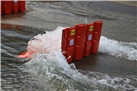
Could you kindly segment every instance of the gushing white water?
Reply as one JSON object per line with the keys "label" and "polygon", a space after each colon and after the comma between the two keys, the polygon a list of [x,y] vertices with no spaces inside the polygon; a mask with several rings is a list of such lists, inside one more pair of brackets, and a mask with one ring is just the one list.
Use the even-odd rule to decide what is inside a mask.
{"label": "gushing white water", "polygon": [[137,61],[137,43],[133,42],[120,42],[115,40],[109,39],[103,36],[101,36],[100,44],[99,48],[99,52],[106,53],[110,55],[116,56],[117,57],[124,58],[129,60],[133,60]]}
{"label": "gushing white water", "polygon": [[60,50],[61,45],[61,41],[62,31],[64,28],[65,27],[59,27],[61,26],[57,27],[58,28],[53,31],[55,32],[47,32],[44,34],[39,34],[33,38],[33,39],[28,42],[27,52],[42,53],[47,53],[54,52],[58,50]]}
{"label": "gushing white water", "polygon": [[[38,34],[38,35],[34,37],[34,40],[30,40],[28,44],[28,48],[26,48],[30,51],[36,52],[36,55],[33,56],[30,60],[30,61],[25,64],[28,71],[34,75],[38,76],[38,81],[44,87],[46,91],[95,91],[102,91],[103,88],[106,91],[115,90],[119,91],[132,90],[137,90],[136,86],[137,81],[137,77],[133,76],[125,77],[112,77],[106,74],[95,72],[84,72],[77,70],[74,64],[69,65],[66,61],[65,57],[62,55],[61,50],[61,41],[62,31],[65,27],[58,27],[58,28],[51,32],[47,32],[46,34]],[[99,50],[99,52],[106,53],[117,57],[126,58],[132,60],[137,60],[136,43],[132,43],[120,42],[113,40],[107,38],[102,36],[101,39]],[[130,52],[130,54],[127,53]]]}
{"label": "gushing white water", "polygon": [[[62,30],[65,28],[60,26],[58,27],[56,27],[58,28],[53,31],[55,32],[48,32],[44,34],[39,34],[32,39],[34,40],[30,40],[28,43],[27,51],[30,52],[30,51],[34,53],[47,53],[54,52],[58,50],[60,50],[61,46],[61,42]],[[129,60],[133,60],[137,61],[137,43],[133,42],[121,42],[114,40],[106,38],[108,37],[102,36],[101,36],[99,48],[99,52],[106,53],[109,55],[112,55],[116,57],[124,58]]]}

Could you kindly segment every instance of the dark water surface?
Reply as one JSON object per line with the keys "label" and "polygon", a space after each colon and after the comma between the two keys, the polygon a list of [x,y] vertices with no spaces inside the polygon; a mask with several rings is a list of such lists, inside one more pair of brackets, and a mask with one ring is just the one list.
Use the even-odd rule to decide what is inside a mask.
{"label": "dark water surface", "polygon": [[[2,91],[137,91],[137,59],[136,55],[137,51],[137,8],[135,7],[118,4],[110,2],[87,2],[82,2],[27,2],[27,12],[23,13],[8,15],[2,15],[1,28],[1,75]],[[135,55],[134,59],[132,60],[127,57],[123,56],[117,57],[118,52],[115,54],[111,55],[111,53],[105,53],[100,50],[97,55],[91,55],[88,57],[84,57],[82,60],[74,62],[77,70],[69,69],[66,64],[61,64],[65,66],[60,67],[58,60],[51,55],[49,56],[44,56],[38,55],[31,59],[20,59],[16,56],[24,51],[25,51],[29,41],[38,34],[43,34],[47,31],[51,31],[60,26],[73,26],[80,23],[85,23],[85,19],[89,23],[98,20],[102,20],[103,22],[102,36],[111,40],[112,40],[110,44],[114,44],[115,39],[120,45],[122,43],[123,47],[134,49],[131,54]],[[126,52],[124,50],[123,55],[126,55]],[[118,45],[116,47],[122,47]],[[105,49],[107,46],[105,47],[102,45]],[[52,61],[56,60],[57,62]],[[116,50],[115,47],[113,49]],[[62,67],[67,66],[64,68]]]}

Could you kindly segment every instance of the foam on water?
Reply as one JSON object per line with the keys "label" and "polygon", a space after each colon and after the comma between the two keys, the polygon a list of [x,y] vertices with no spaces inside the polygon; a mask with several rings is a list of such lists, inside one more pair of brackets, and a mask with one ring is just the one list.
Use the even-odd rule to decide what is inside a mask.
{"label": "foam on water", "polygon": [[115,40],[109,39],[103,36],[101,36],[100,44],[99,48],[99,52],[106,53],[110,55],[116,56],[117,57],[124,58],[129,60],[133,60],[137,61],[137,43],[133,42],[120,42]]}
{"label": "foam on water", "polygon": [[[65,28],[59,26],[58,28],[51,32],[47,32],[44,34],[38,34],[38,35],[34,37],[34,39],[29,41],[27,49],[33,51],[37,51],[36,55],[35,55],[31,58],[29,62],[25,63],[26,69],[28,71],[34,75],[38,76],[38,82],[42,84],[45,89],[45,91],[95,91],[102,91],[103,88],[106,91],[115,90],[119,91],[130,90],[137,90],[136,85],[137,87],[137,77],[133,76],[123,77],[112,77],[108,75],[103,73],[93,72],[86,72],[77,70],[74,64],[70,64],[70,66],[66,61],[65,57],[62,55],[61,50],[61,42],[62,30]],[[111,55],[112,55],[111,51],[112,52],[114,52],[113,55],[116,56],[117,56],[118,52],[119,52],[117,48],[117,47],[121,48],[121,51],[120,52],[127,55],[127,54],[123,49],[122,47],[128,48],[132,51],[135,50],[135,53],[134,53],[131,55],[136,54],[136,50],[136,49],[132,47],[136,47],[136,42],[135,44],[129,43],[120,42],[108,39],[105,37],[101,37],[101,40],[99,52],[107,53]],[[117,57],[124,57],[125,59],[125,56],[121,55]],[[134,60],[136,60],[136,56],[135,58],[131,57]],[[115,51],[111,49],[113,47],[116,51]],[[110,48],[107,47],[110,46]]]}
{"label": "foam on water", "polygon": [[[68,89],[70,91],[70,90],[72,91],[77,89],[80,88],[80,85],[74,83],[77,83],[84,84],[82,85],[86,87],[80,89],[86,90],[91,88],[89,87],[87,87],[84,83],[85,80],[87,79],[86,76],[81,75],[76,69],[75,71],[75,65],[73,64],[68,65],[64,56],[62,55],[61,50],[61,39],[63,27],[59,27],[53,32],[46,32],[46,34],[38,34],[38,35],[34,37],[34,39],[29,41],[28,44],[27,51],[30,51],[37,52],[36,55],[34,55],[30,61],[25,64],[27,68],[28,71],[33,73],[34,74],[39,75],[39,78],[41,79],[45,78],[45,80],[41,80],[40,79],[40,83],[44,83],[45,87],[46,85],[45,89],[49,91],[53,91],[57,89],[61,89],[63,91]],[[52,84],[48,87],[46,86],[50,83],[49,82]],[[58,83],[60,84],[59,87],[55,84]],[[52,88],[53,85],[56,88]],[[88,82],[88,81],[89,80],[85,81]],[[54,83],[55,80],[56,83]],[[84,82],[83,80],[84,77]],[[48,83],[47,81],[48,79]],[[63,88],[62,86],[63,84]]]}

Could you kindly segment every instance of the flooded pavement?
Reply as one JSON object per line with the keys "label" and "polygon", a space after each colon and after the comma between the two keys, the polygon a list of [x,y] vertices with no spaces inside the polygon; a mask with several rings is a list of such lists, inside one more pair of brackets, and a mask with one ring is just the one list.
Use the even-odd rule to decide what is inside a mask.
{"label": "flooded pavement", "polygon": [[[83,2],[26,2],[27,6],[27,10],[26,13],[22,13],[2,16],[1,21],[1,69],[2,74],[1,77],[2,86],[2,91],[6,91],[10,90],[17,91],[103,91],[137,91],[137,33],[137,7],[129,6],[124,5],[111,2],[94,2],[96,1],[88,2]],[[86,19],[89,24],[97,20],[103,20],[103,25],[102,34],[99,51],[98,55],[90,55],[89,57],[85,57],[79,61],[75,61],[74,64],[68,65],[65,60],[60,51],[61,50],[51,50],[51,54],[37,54],[33,58],[29,59],[18,59],[17,55],[25,51],[29,41],[34,37],[38,37],[39,38],[47,43],[46,45],[54,49],[55,47],[53,44],[51,47],[52,42],[60,43],[60,39],[61,29],[65,27],[70,27],[81,23],[85,23]],[[47,38],[51,39],[54,41],[47,40]],[[53,32],[47,32],[51,30]]]}

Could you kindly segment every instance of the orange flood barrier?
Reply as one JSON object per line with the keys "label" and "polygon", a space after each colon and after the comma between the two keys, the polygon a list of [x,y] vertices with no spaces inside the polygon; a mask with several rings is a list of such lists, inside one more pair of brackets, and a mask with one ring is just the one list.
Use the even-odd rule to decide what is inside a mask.
{"label": "orange flood barrier", "polygon": [[0,14],[2,15],[13,14],[11,13],[25,12],[26,8],[25,4],[25,0],[8,0],[10,1],[6,0],[2,0],[0,4],[1,10]]}
{"label": "orange flood barrier", "polygon": [[71,28],[67,28],[63,30],[62,35],[63,35],[62,38],[62,45],[61,49],[62,47],[62,52],[66,58],[69,64],[70,62],[71,64],[73,53],[74,49],[73,51],[74,47],[74,43],[75,35],[75,28],[73,27]]}
{"label": "orange flood barrier", "polygon": [[1,7],[2,5],[1,10],[2,8],[1,12],[2,10],[2,14],[11,14],[12,12],[12,2],[10,1],[1,1]]}
{"label": "orange flood barrier", "polygon": [[62,52],[65,57],[66,58],[68,63],[71,63],[73,59],[74,60],[79,60],[83,58],[83,56],[89,56],[91,54],[97,54],[98,52],[99,43],[101,34],[102,26],[102,21],[97,21],[91,24],[83,24],[75,25],[75,26],[71,28],[67,28],[63,30],[62,37],[62,47],[61,45]]}
{"label": "orange flood barrier", "polygon": [[[75,61],[80,60],[85,56],[89,56],[91,54],[97,54],[98,52],[98,50],[100,39],[102,27],[103,22],[101,21],[97,21],[90,24],[80,24],[76,25],[73,27],[67,28],[62,31],[62,40],[61,45],[62,53],[65,57],[68,63],[71,63],[74,59]],[[30,52],[26,51],[26,52],[21,53],[23,54],[18,55],[18,58],[30,58],[37,52]]]}

